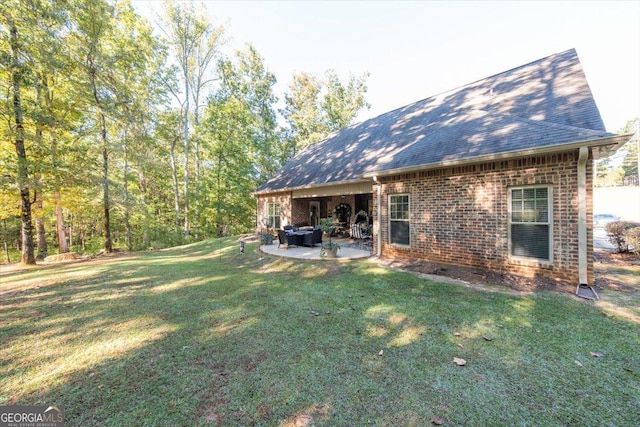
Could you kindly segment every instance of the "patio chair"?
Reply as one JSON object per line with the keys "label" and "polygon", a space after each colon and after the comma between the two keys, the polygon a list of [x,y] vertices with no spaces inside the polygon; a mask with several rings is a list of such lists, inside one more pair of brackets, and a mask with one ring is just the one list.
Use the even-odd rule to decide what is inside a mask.
{"label": "patio chair", "polygon": [[278,230],[278,236],[279,242],[278,249],[282,245],[286,246],[287,250],[290,246],[297,246],[297,236],[293,235],[289,235],[283,230]]}
{"label": "patio chair", "polygon": [[351,229],[351,237],[355,240],[370,239],[372,236],[372,226],[367,226],[363,228],[363,224],[354,224]]}
{"label": "patio chair", "polygon": [[312,233],[308,233],[304,235],[304,241],[303,245],[313,247],[317,244],[322,244],[322,237],[323,231],[320,229],[314,229]]}

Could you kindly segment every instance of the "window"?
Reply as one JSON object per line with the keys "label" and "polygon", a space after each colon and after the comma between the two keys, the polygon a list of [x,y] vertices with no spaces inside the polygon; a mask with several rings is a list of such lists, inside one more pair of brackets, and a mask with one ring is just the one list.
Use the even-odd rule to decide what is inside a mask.
{"label": "window", "polygon": [[389,195],[389,219],[390,223],[389,227],[390,233],[390,243],[409,246],[410,242],[409,236],[410,234],[409,209],[409,194],[402,194],[400,195]]}
{"label": "window", "polygon": [[510,256],[530,258],[546,261],[551,261],[551,235],[552,231],[551,200],[551,187],[545,186],[543,187],[527,187],[510,189],[510,209],[509,213],[510,231]]}
{"label": "window", "polygon": [[267,206],[268,214],[267,212],[268,220],[268,228],[280,229],[280,203],[268,203]]}

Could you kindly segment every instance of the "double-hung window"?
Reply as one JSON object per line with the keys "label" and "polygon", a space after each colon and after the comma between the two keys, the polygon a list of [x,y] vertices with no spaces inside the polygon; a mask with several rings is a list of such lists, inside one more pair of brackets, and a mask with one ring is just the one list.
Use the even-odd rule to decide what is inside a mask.
{"label": "double-hung window", "polygon": [[410,241],[409,200],[409,194],[395,194],[389,196],[389,219],[390,241],[391,244],[403,245],[410,246]]}
{"label": "double-hung window", "polygon": [[267,213],[269,228],[278,229],[280,228],[280,203],[268,203],[267,206],[268,213]]}
{"label": "double-hung window", "polygon": [[510,256],[528,258],[548,262],[552,260],[552,192],[549,186],[512,187],[509,191],[509,214]]}

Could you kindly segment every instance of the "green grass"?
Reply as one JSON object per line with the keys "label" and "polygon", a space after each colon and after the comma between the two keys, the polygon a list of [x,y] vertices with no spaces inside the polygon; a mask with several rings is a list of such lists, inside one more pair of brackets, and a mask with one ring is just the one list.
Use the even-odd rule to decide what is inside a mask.
{"label": "green grass", "polygon": [[[273,258],[256,252],[254,243],[241,255],[234,239],[223,239],[94,263],[78,263],[0,275],[0,404],[55,405],[63,407],[69,426],[305,425],[350,426],[361,425],[424,426],[437,416],[448,426],[512,425],[633,426],[640,421],[640,325],[620,317],[606,316],[596,305],[567,295],[544,293],[521,297],[429,282],[411,274],[381,268],[368,261],[314,262]],[[467,365],[459,368],[452,358],[465,358]],[[601,352],[605,357],[593,357],[590,352]]]}

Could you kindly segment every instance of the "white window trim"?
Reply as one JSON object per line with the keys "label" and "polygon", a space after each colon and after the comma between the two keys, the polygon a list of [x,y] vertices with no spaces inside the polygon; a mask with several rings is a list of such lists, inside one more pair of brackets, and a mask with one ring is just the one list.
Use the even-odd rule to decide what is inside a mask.
{"label": "white window trim", "polygon": [[[508,252],[509,259],[519,262],[526,263],[534,263],[546,265],[553,264],[553,246],[554,226],[553,203],[554,197],[552,185],[523,185],[519,186],[508,187],[508,192],[507,209],[508,207],[507,222]],[[537,188],[547,188],[548,192],[548,221],[544,223],[540,222],[536,224],[547,224],[549,228],[548,242],[549,246],[549,259],[537,258],[512,255],[512,240],[511,236],[512,222],[512,194],[513,190],[524,189],[534,189]],[[515,222],[515,224],[524,224],[524,222]]]}
{"label": "white window trim", "polygon": [[[280,209],[280,203],[276,202],[268,202],[267,205],[267,216],[269,227],[270,228],[276,229],[274,218],[282,216],[280,214],[281,207]],[[272,207],[277,205],[277,211],[273,209],[275,211],[274,215],[271,215],[272,209]],[[280,217],[280,223],[282,223],[282,219]]]}
{"label": "white window trim", "polygon": [[[411,248],[411,195],[408,193],[395,193],[388,195],[388,229],[388,243],[392,246],[403,248]],[[398,196],[407,196],[409,215],[409,219],[405,220],[391,220],[391,198]],[[391,223],[395,221],[404,221],[408,222],[409,226],[409,243],[407,244],[397,243],[391,242]]]}

